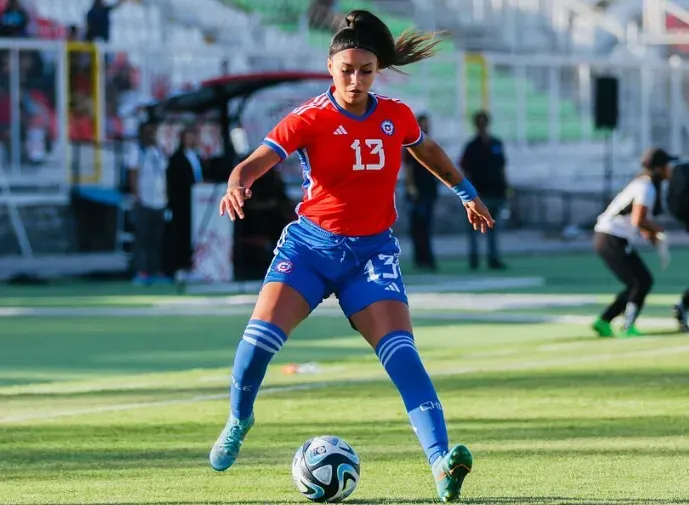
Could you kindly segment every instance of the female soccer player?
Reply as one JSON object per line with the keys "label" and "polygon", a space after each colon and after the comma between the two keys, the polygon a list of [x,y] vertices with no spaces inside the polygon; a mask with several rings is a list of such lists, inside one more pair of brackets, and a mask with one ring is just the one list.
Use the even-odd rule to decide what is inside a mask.
{"label": "female soccer player", "polygon": [[605,211],[599,216],[594,229],[595,233],[594,243],[596,251],[616,277],[624,284],[625,288],[592,326],[601,338],[615,336],[610,322],[616,317],[624,313],[625,319],[622,330],[622,336],[637,336],[641,334],[634,325],[653,283],[653,277],[642,259],[634,249],[632,243],[641,234],[653,244],[657,242],[657,235],[664,230],[649,217],[662,211],[660,185],[670,175],[669,162],[675,159],[660,148],[651,148],[644,155],[642,159],[643,172],[638,176],[616,196]]}
{"label": "female soccer player", "polygon": [[399,246],[390,229],[397,217],[394,200],[403,146],[459,196],[474,227],[483,231],[495,223],[474,189],[435,142],[423,134],[410,108],[399,101],[369,93],[379,70],[399,67],[433,56],[437,42],[425,34],[407,33],[395,41],[386,25],[369,11],[355,10],[346,15],[346,25],[332,38],[327,66],[335,84],[326,92],[294,110],[273,129],[253,154],[233,170],[219,211],[233,219],[244,217],[243,201],[251,197],[251,184],[288,155],[297,150],[304,173],[304,199],[298,208],[299,220],[288,225],[283,232],[251,318],[236,351],[232,373],[230,417],[209,455],[212,468],[219,471],[227,470],[236,460],[242,441],[254,423],[253,405],[269,362],[285,343],[291,331],[333,292],[337,297],[345,315],[373,348],[400,393],[414,429],[430,463],[440,498],[447,503],[458,498],[464,478],[472,466],[472,453],[462,444],[448,450],[448,438],[441,404],[415,347],[407,300],[398,262]]}

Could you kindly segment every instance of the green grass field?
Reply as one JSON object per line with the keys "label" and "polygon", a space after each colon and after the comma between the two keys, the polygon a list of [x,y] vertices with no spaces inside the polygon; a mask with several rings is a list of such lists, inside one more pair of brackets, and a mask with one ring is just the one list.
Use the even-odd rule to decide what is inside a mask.
{"label": "green grass field", "polygon": [[[251,504],[306,503],[290,481],[290,463],[297,446],[315,435],[335,434],[352,444],[362,459],[361,483],[348,503],[437,503],[431,474],[406,417],[401,400],[370,349],[333,307],[320,309],[296,331],[273,362],[256,407],[257,423],[246,441],[238,464],[225,474],[214,473],[207,464],[207,454],[226,418],[229,368],[251,306],[232,297],[182,296],[170,288],[140,289],[122,283],[96,284],[69,282],[43,286],[0,286],[0,504]],[[442,399],[452,442],[466,444],[473,450],[476,464],[463,489],[465,504],[689,504],[689,335],[677,334],[669,309],[689,283],[689,251],[677,251],[670,269],[661,273],[638,326],[649,335],[643,338],[598,340],[587,326],[618,286],[592,255],[510,258],[510,272],[469,276],[462,262],[443,262],[439,288],[454,278],[497,282],[489,289],[455,293],[434,293],[434,281],[407,268],[418,346]],[[285,375],[283,365],[316,361],[317,374]],[[541,284],[517,288],[498,287],[502,278],[541,278]],[[651,256],[648,263],[657,271],[657,259]]]}

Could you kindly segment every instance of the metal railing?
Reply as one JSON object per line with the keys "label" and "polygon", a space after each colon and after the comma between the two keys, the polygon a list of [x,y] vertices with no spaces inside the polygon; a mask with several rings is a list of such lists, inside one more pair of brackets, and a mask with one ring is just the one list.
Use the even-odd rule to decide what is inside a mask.
{"label": "metal railing", "polygon": [[[481,107],[492,112],[494,132],[505,141],[511,160],[519,160],[518,174],[527,177],[545,162],[561,169],[546,171],[549,181],[565,176],[604,156],[602,136],[595,131],[592,88],[597,75],[617,75],[620,79],[620,122],[612,143],[616,160],[626,164],[650,144],[659,144],[679,154],[689,147],[687,104],[689,93],[689,65],[673,62],[640,63],[635,61],[613,62],[606,59],[541,55],[521,56],[492,53],[476,54],[443,52],[435,58],[409,68],[410,76],[383,73],[375,88],[384,95],[400,97],[416,110],[430,113],[434,127],[433,134],[455,159],[463,143],[472,135],[471,114]],[[20,175],[37,183],[69,184],[72,164],[70,142],[84,140],[103,142],[135,133],[138,121],[137,106],[155,96],[164,97],[185,82],[192,86],[221,73],[225,54],[221,49],[196,52],[96,44],[97,73],[86,87],[90,90],[99,83],[88,103],[100,117],[90,138],[75,136],[74,93],[69,87],[70,57],[81,53],[65,51],[64,43],[4,39],[0,41],[0,58],[5,57],[11,69],[19,69],[23,64],[33,71],[9,72],[0,88],[9,112],[4,119],[0,113],[0,139],[7,157],[2,161],[11,183]],[[326,54],[304,55],[280,51],[259,54],[248,50],[237,56],[249,63],[246,71],[299,69],[306,70],[322,67]],[[264,95],[260,104],[247,108],[247,121],[253,145],[285,114],[298,96]],[[81,173],[94,173],[92,182],[111,186],[112,180],[99,176],[99,162],[94,152],[92,169]]]}

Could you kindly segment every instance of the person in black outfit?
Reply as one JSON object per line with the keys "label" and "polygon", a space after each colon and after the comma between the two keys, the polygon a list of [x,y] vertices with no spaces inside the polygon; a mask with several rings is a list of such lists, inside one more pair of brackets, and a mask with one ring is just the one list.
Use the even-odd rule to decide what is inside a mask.
{"label": "person in black outfit", "polygon": [[171,218],[168,223],[167,230],[165,272],[169,275],[188,275],[191,270],[193,253],[192,242],[192,191],[193,185],[202,182],[204,177],[202,161],[197,151],[198,143],[196,130],[192,128],[186,128],[181,132],[178,148],[170,158],[166,175],[168,202],[168,207],[171,212]]}
{"label": "person in black outfit", "polygon": [[[490,117],[486,111],[479,111],[474,116],[474,123],[478,134],[465,145],[459,164],[467,177],[473,184],[493,216],[498,216],[506,204],[508,185],[505,171],[506,159],[503,145],[500,140],[489,133]],[[504,269],[505,266],[500,259],[497,242],[497,231],[498,227],[496,221],[496,226],[488,230],[486,234],[488,243],[488,266],[492,269]],[[479,267],[478,238],[479,233],[470,226],[468,230],[470,267],[473,271]]]}
{"label": "person in black outfit", "polygon": [[687,319],[687,312],[689,309],[689,288],[684,293],[680,302],[676,305],[674,307],[675,316],[678,322],[680,331],[685,332],[689,332],[689,325]]}
{"label": "person in black outfit", "polygon": [[[406,196],[409,206],[410,229],[414,252],[414,262],[416,267],[436,271],[437,267],[431,239],[434,207],[437,199],[437,187],[438,179],[422,165],[405,148],[404,153],[404,160],[406,184]],[[418,115],[417,120],[425,134],[429,134],[429,118],[425,115]]]}
{"label": "person in black outfit", "polygon": [[233,252],[235,280],[258,280],[263,278],[273,259],[275,246],[283,232],[285,226],[296,219],[294,204],[290,199],[287,193],[287,187],[279,169],[272,169],[254,182],[251,188],[252,198],[245,202],[246,215],[244,219],[234,221],[234,237]]}
{"label": "person in black outfit", "polygon": [[118,0],[114,3],[110,5],[106,4],[103,0],[94,0],[93,3],[86,16],[86,32],[85,39],[89,42],[100,40],[104,42],[109,42],[111,22],[110,16],[112,11],[116,9],[123,4],[125,0]]}

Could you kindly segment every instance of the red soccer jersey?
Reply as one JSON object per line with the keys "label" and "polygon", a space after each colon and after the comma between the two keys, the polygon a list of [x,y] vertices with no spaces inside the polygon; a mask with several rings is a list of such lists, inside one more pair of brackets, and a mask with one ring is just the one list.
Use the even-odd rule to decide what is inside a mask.
{"label": "red soccer jersey", "polygon": [[356,116],[342,109],[334,100],[333,89],[309,101],[289,114],[268,134],[263,143],[275,150],[283,159],[296,150],[302,165],[304,197],[297,210],[298,214],[307,218],[329,232],[347,236],[363,236],[377,234],[389,228],[397,218],[395,203],[395,187],[401,165],[403,147],[410,147],[422,143],[424,136],[411,109],[400,101],[373,94],[368,112],[362,116]]}

